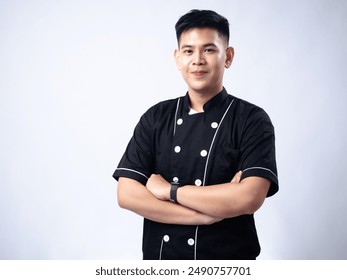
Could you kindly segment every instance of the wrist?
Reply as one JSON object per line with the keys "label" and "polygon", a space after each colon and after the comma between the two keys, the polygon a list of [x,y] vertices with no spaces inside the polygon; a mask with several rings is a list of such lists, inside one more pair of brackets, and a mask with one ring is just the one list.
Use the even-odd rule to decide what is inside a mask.
{"label": "wrist", "polygon": [[177,204],[179,204],[177,197],[177,191],[180,186],[179,185],[179,184],[172,182],[171,184],[170,182],[170,187],[169,200]]}
{"label": "wrist", "polygon": [[171,187],[171,183],[168,182],[165,193],[165,199],[164,200],[170,201],[170,195]]}

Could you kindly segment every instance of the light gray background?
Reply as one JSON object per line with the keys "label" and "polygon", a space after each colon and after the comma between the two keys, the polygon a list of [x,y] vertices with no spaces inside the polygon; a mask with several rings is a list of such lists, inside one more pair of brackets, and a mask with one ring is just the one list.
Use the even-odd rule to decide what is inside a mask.
{"label": "light gray background", "polygon": [[205,1],[115,1],[0,1],[0,259],[141,259],[142,218],[119,208],[116,203],[116,183],[111,176],[142,113],[150,106],[162,100],[183,95],[187,89],[173,62],[173,51],[176,46],[174,25],[180,16],[193,8],[212,9],[226,16],[231,24],[231,42],[236,52],[233,67],[226,72],[224,84],[230,93],[263,107],[271,117],[276,129],[280,192],[268,200],[255,216],[262,248],[260,259],[347,259],[346,190],[345,180],[347,161],[346,147],[347,25],[347,1],[312,0],[280,1],[271,0]]}

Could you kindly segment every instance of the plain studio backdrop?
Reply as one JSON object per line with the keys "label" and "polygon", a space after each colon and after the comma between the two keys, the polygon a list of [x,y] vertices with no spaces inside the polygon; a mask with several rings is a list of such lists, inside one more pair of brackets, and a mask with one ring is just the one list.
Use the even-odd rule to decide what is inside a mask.
{"label": "plain studio backdrop", "polygon": [[112,175],[140,117],[150,106],[162,100],[184,95],[187,88],[174,64],[173,51],[177,47],[174,25],[180,16],[194,8],[215,10],[228,18],[231,25],[231,44],[236,49],[233,66],[225,73],[224,84],[229,93],[263,107],[269,114],[275,127],[280,190],[274,197],[269,198],[255,216],[262,249],[259,259],[347,259],[347,190],[346,186],[347,80],[347,2],[335,0],[258,1],[254,0],[217,1],[115,1],[111,0],[91,1],[1,1],[0,6],[0,259],[141,259],[142,218],[118,207],[116,200],[116,183]]}

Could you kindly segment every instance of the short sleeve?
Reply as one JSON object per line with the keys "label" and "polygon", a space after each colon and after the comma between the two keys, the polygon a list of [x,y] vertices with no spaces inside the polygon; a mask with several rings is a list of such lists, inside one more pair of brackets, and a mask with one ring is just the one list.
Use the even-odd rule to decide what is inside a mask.
{"label": "short sleeve", "polygon": [[278,191],[279,185],[277,173],[275,150],[275,139],[274,128],[270,119],[264,110],[255,106],[246,119],[241,142],[241,157],[239,170],[242,170],[242,179],[253,176],[262,177],[271,181],[271,185],[267,197],[274,195]]}
{"label": "short sleeve", "polygon": [[113,174],[113,176],[117,181],[120,177],[124,177],[136,180],[137,181],[144,185],[146,185],[148,179],[153,172],[154,164],[153,150],[151,136],[151,129],[153,126],[151,123],[150,111],[147,111],[141,118],[139,122],[136,126],[132,137],[127,146],[126,150],[119,163],[117,168]]}

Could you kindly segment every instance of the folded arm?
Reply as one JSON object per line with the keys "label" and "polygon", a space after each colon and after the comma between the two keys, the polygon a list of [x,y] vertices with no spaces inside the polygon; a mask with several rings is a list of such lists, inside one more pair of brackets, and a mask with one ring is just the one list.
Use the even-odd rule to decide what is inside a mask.
{"label": "folded arm", "polygon": [[213,217],[187,207],[173,203],[169,201],[161,200],[157,198],[143,185],[135,180],[122,177],[119,179],[117,192],[118,200],[120,207],[130,210],[146,218],[157,222],[175,224],[193,225],[210,224],[221,220],[221,218]]}
{"label": "folded arm", "polygon": [[[179,204],[210,216],[222,218],[223,219],[238,216],[245,214],[252,214],[260,208],[265,199],[271,183],[267,179],[259,177],[249,177],[239,181],[238,177],[242,174],[238,172],[230,183],[229,183],[200,187],[189,185],[178,188],[177,193],[177,199]],[[147,187],[153,195],[162,200],[165,201],[170,199],[170,184],[163,179],[160,175],[152,175],[147,185]]]}

